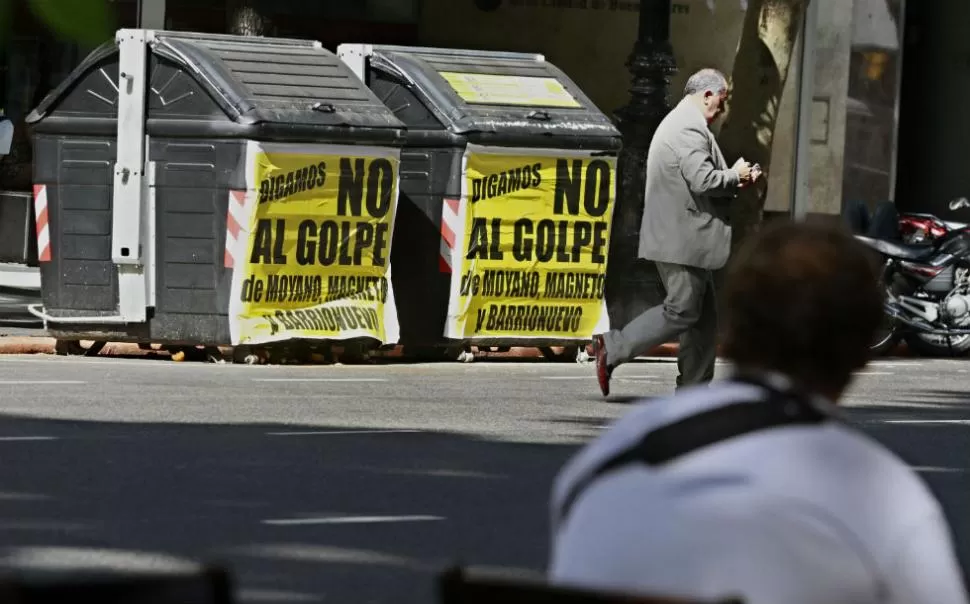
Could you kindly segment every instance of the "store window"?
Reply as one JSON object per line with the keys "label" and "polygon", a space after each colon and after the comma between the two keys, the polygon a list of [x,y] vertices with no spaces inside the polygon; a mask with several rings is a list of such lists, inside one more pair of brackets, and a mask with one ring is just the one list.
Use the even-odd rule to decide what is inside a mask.
{"label": "store window", "polygon": [[393,23],[417,23],[419,12],[418,4],[417,0],[367,0],[366,4],[368,17],[370,21]]}
{"label": "store window", "polygon": [[901,62],[902,25],[901,18],[904,0],[853,0],[853,33],[848,93],[843,201],[860,200],[871,206],[880,201],[891,199],[893,188],[897,124],[898,87]]}
{"label": "store window", "polygon": [[[32,150],[24,118],[85,58],[92,48],[80,46],[72,41],[60,39],[35,17],[25,2],[13,2],[10,22],[15,25],[9,29],[0,41],[0,108],[14,126],[14,134],[10,154],[0,159],[0,190],[30,190],[32,186]],[[135,0],[112,0],[108,2],[118,27],[133,27],[135,23],[137,9]]]}
{"label": "store window", "polygon": [[344,42],[359,42],[411,44],[417,40],[418,0],[316,0],[312,3],[301,0],[225,0],[201,3],[190,0],[166,0],[166,27],[175,30],[221,33],[231,31],[243,11],[255,13],[259,32],[267,36],[301,38],[318,40],[331,49]]}

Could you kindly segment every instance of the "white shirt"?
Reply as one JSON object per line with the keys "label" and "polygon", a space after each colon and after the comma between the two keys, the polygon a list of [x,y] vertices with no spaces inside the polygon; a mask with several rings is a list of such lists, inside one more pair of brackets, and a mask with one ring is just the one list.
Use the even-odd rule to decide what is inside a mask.
{"label": "white shirt", "polygon": [[[726,404],[763,398],[766,391],[756,386],[735,382],[724,382],[640,405],[570,461],[557,478],[552,495],[552,554],[549,572],[552,583],[597,589],[704,599],[742,597],[747,604],[840,604],[849,603],[966,604],[967,596],[942,508],[916,473],[883,446],[836,421],[807,425],[793,425],[754,432],[696,450],[657,468],[635,463],[602,475],[584,489],[560,527],[559,513],[566,493],[606,459],[628,447],[659,426]],[[837,413],[833,405],[819,401],[828,412]]]}

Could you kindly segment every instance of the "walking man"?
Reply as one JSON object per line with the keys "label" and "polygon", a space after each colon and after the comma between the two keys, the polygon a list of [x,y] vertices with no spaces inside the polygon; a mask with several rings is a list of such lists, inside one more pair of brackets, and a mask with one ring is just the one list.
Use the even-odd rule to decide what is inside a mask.
{"label": "walking man", "polygon": [[722,113],[727,93],[727,80],[720,71],[704,68],[690,77],[685,88],[685,97],[662,121],[650,144],[646,167],[646,186],[639,249],[639,257],[655,262],[667,293],[663,303],[644,312],[623,328],[593,337],[593,344],[598,382],[604,396],[609,394],[610,377],[614,369],[656,346],[680,336],[677,387],[709,382],[714,374],[717,329],[716,304],[711,271],[723,267],[727,262],[731,245],[731,228],[715,215],[712,198],[735,196],[739,188],[757,180],[759,173],[741,157],[732,168],[728,166],[709,127]]}

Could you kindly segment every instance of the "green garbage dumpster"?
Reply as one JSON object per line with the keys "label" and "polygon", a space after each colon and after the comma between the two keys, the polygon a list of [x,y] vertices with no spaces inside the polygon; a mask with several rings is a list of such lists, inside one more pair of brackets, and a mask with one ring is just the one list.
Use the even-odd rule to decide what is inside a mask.
{"label": "green garbage dumpster", "polygon": [[35,150],[34,181],[43,303],[32,310],[57,338],[200,345],[259,344],[295,339],[398,342],[398,325],[390,274],[391,241],[396,213],[400,148],[404,140],[404,126],[334,54],[313,41],[144,30],[119,30],[115,39],[92,52],[29,116]]}
{"label": "green garbage dumpster", "polygon": [[610,325],[603,297],[616,185],[616,159],[621,143],[620,134],[608,119],[562,71],[537,54],[355,44],[338,46],[337,53],[407,127],[407,142],[402,152],[401,197],[392,261],[401,328],[401,342],[406,347],[449,346],[456,342],[488,346],[576,346]]}

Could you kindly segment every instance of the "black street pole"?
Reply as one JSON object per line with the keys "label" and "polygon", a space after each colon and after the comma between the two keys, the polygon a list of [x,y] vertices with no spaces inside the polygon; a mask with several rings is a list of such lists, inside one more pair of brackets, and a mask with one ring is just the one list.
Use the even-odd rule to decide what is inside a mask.
{"label": "black street pole", "polygon": [[632,79],[629,103],[616,111],[617,125],[623,135],[623,146],[618,159],[618,191],[613,223],[606,290],[607,304],[612,326],[619,329],[646,309],[661,302],[665,294],[653,263],[637,260],[640,228],[643,214],[643,197],[645,186],[645,165],[649,144],[659,124],[669,109],[667,99],[670,78],[677,72],[670,39],[671,0],[640,0],[638,37],[627,63]]}

